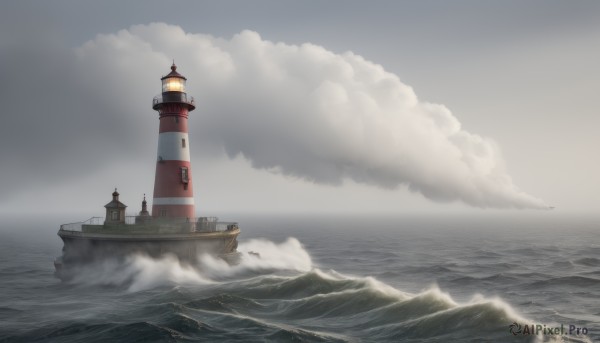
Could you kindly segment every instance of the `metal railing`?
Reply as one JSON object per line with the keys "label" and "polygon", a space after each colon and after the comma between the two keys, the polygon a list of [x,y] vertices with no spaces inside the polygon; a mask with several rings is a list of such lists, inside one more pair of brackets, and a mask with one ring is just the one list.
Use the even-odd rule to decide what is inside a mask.
{"label": "metal railing", "polygon": [[[238,222],[222,222],[218,220],[218,217],[194,217],[190,218],[182,217],[161,217],[139,216],[125,216],[125,221],[124,222],[110,224],[110,225],[135,226],[153,226],[151,225],[159,226],[163,225],[168,226],[172,226],[183,225],[191,227],[194,231],[211,232],[232,230],[238,228]],[[64,224],[60,225],[60,230],[67,231],[82,231],[83,225],[102,226],[105,224],[105,217],[93,217],[84,221]]]}
{"label": "metal railing", "polygon": [[189,104],[195,107],[195,101],[193,96],[189,96],[185,93],[181,92],[173,92],[171,93],[161,94],[154,97],[152,103],[153,108],[162,103],[174,103],[181,102]]}
{"label": "metal railing", "polygon": [[82,229],[82,225],[103,225],[104,223],[105,218],[103,217],[93,217],[89,219],[84,221],[78,222],[69,223],[60,225],[60,230],[67,231],[81,231]]}

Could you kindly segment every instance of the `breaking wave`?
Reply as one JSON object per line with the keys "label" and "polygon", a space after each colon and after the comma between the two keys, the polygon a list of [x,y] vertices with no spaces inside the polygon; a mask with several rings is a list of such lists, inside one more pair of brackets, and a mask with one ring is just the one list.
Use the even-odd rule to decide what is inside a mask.
{"label": "breaking wave", "polygon": [[[143,255],[133,255],[122,261],[108,261],[77,271],[76,277],[66,283],[40,284],[52,297],[44,307],[38,302],[5,303],[0,309],[0,319],[8,323],[0,333],[0,342],[186,342],[197,341],[270,342],[292,341],[305,342],[478,342],[485,341],[520,342],[553,338],[514,336],[508,331],[511,323],[530,324],[538,322],[519,313],[506,301],[497,297],[474,295],[468,300],[454,298],[442,288],[434,285],[420,291],[409,292],[396,285],[371,276],[346,274],[318,265],[295,237],[279,242],[260,239],[246,240],[237,249],[242,253],[239,263],[232,265],[209,255],[200,255],[194,266],[182,263],[174,255],[156,259]],[[420,269],[410,264],[394,269],[394,263],[389,263],[390,280],[401,280],[419,272],[429,275],[452,275],[445,282],[462,285],[509,284],[517,282],[510,269],[514,264],[503,265],[492,273],[471,275],[459,272],[460,266],[450,263],[444,265],[428,264]],[[542,278],[539,274],[529,279],[530,286],[545,290],[579,285],[579,289],[598,285],[596,276]],[[566,267],[597,264],[595,257],[583,256],[568,263]],[[556,340],[581,341],[581,337],[566,336]],[[31,315],[32,311],[41,311],[41,316]],[[346,255],[337,253],[336,258],[343,259]],[[32,274],[26,267],[25,274]]]}
{"label": "breaking wave", "polygon": [[122,262],[111,261],[83,270],[68,284],[75,289],[82,288],[88,294],[91,287],[107,288],[118,296],[126,305],[111,304],[110,315],[96,315],[97,321],[67,321],[42,327],[11,338],[17,341],[53,340],[85,341],[96,339],[123,341],[187,341],[191,340],[216,341],[298,341],[321,342],[388,341],[478,341],[494,339],[505,341],[524,337],[514,337],[508,333],[508,323],[531,323],[500,298],[492,298],[476,295],[469,301],[460,303],[434,285],[418,293],[405,292],[374,278],[344,275],[333,270],[323,270],[315,266],[309,254],[297,239],[289,238],[279,244],[259,238],[240,244],[241,259],[238,264],[232,265],[208,255],[200,255],[196,266],[181,264],[173,255],[155,259],[142,255],[135,255]]}
{"label": "breaking wave", "polygon": [[306,272],[312,270],[312,261],[310,256],[297,239],[289,238],[280,244],[261,239],[254,239],[241,244],[238,248],[241,254],[239,263],[231,265],[222,259],[205,254],[198,256],[198,263],[194,266],[181,263],[175,256],[169,255],[159,258],[154,258],[140,254],[128,256],[124,261],[110,260],[82,268],[75,273],[73,279],[68,282],[73,284],[127,286],[128,291],[133,292],[141,291],[167,285],[208,285],[231,280],[236,278],[245,277],[278,271],[285,271]]}

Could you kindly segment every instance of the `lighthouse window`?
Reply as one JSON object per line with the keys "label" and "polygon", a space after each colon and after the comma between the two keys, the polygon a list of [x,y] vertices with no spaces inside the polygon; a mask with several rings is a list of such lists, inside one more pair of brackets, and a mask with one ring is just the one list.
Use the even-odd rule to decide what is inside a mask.
{"label": "lighthouse window", "polygon": [[181,168],[181,172],[182,182],[184,183],[188,183],[189,181],[188,168],[184,167]]}
{"label": "lighthouse window", "polygon": [[119,220],[119,215],[118,211],[112,211],[111,214],[111,220]]}
{"label": "lighthouse window", "polygon": [[170,92],[172,91],[185,92],[185,80],[182,79],[177,77],[171,77],[163,80],[163,92]]}
{"label": "lighthouse window", "polygon": [[162,217],[166,217],[167,215],[167,210],[165,209],[161,209],[160,212],[160,216]]}
{"label": "lighthouse window", "polygon": [[182,148],[185,148],[186,147],[186,143],[185,139],[183,139],[181,140]]}

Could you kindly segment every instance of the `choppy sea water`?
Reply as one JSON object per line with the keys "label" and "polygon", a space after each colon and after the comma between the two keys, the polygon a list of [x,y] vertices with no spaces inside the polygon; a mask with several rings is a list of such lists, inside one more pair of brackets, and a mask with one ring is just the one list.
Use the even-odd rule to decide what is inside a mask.
{"label": "choppy sea water", "polygon": [[[255,342],[459,342],[600,341],[600,225],[597,218],[566,216],[545,212],[531,215],[430,216],[366,217],[320,216],[239,216],[239,220],[242,229],[239,250],[259,252],[260,258],[247,253],[239,265],[231,266],[207,256],[199,256],[199,269],[187,267],[170,258],[154,260],[144,256],[133,256],[124,263],[106,263],[84,271],[73,281],[64,283],[53,277],[53,259],[60,254],[61,242],[56,233],[58,227],[51,223],[4,220],[0,229],[0,342],[180,342],[204,341]],[[562,326],[563,334],[548,334],[548,329]],[[541,332],[528,336],[532,325]]]}

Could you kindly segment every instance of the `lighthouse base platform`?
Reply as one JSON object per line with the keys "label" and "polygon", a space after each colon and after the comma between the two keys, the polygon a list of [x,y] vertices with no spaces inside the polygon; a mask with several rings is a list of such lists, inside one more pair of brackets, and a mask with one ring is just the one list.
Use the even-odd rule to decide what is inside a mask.
{"label": "lighthouse base platform", "polygon": [[122,223],[114,224],[101,223],[104,218],[95,217],[83,222],[63,224],[58,233],[64,243],[62,256],[55,260],[55,275],[62,279],[68,279],[81,268],[89,265],[108,260],[122,259],[135,254],[140,254],[156,258],[168,255],[177,257],[181,262],[192,265],[197,263],[199,255],[207,254],[220,258],[231,264],[237,263],[240,255],[237,251],[237,236],[241,233],[237,223],[229,222],[218,222],[216,218],[169,218],[135,217]]}

